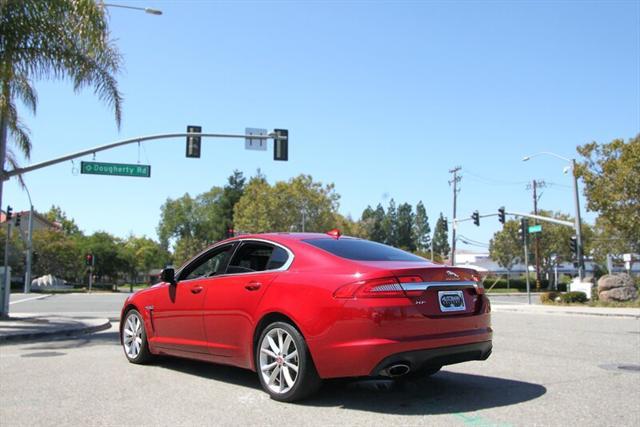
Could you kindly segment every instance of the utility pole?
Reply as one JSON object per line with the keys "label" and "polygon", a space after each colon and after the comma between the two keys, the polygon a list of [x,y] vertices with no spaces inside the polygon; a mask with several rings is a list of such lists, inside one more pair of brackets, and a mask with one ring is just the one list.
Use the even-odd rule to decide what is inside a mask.
{"label": "utility pole", "polygon": [[451,262],[451,266],[455,266],[456,240],[456,231],[457,225],[456,221],[457,203],[457,195],[460,190],[458,189],[457,185],[461,178],[458,173],[461,169],[460,165],[454,168],[448,172],[453,174],[453,177],[449,184],[453,184],[453,216],[452,229]]}
{"label": "utility pole", "polygon": [[[540,240],[539,233],[535,233],[535,242],[534,251],[536,270],[536,290],[540,291]],[[538,206],[537,206],[539,198],[537,194],[537,189],[546,187],[546,183],[543,181],[537,181],[534,179],[531,184],[527,185],[527,189],[532,189],[534,211],[534,215],[538,215]],[[534,225],[538,225],[538,221],[534,219]]]}

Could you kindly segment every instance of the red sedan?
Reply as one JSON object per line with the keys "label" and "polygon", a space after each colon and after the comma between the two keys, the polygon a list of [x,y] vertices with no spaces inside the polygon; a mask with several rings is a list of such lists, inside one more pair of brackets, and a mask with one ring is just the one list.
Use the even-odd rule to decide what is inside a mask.
{"label": "red sedan", "polygon": [[279,233],[242,236],[222,241],[206,249],[176,271],[172,268],[163,269],[162,283],[129,296],[122,309],[120,333],[126,357],[132,363],[145,363],[155,355],[171,355],[237,366],[257,371],[262,386],[275,400],[292,401],[306,397],[319,387],[321,379],[381,375],[391,377],[429,375],[436,373],[442,366],[472,360],[485,360],[491,353],[490,305],[479,276],[474,270],[444,266],[392,247],[362,239],[343,237],[334,232],[327,234],[303,233]]}

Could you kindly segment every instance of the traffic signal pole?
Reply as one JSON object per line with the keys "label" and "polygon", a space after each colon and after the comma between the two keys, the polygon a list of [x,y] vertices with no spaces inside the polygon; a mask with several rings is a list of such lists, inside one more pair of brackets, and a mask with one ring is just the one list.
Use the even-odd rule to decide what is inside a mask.
{"label": "traffic signal pole", "polygon": [[7,226],[7,233],[5,242],[4,263],[3,288],[1,297],[0,312],[0,318],[8,317],[9,313],[8,309],[9,305],[10,293],[10,284],[9,261],[9,252],[11,235],[12,227],[11,219],[10,218],[6,220]]}
{"label": "traffic signal pole", "polygon": [[571,159],[572,168],[571,169],[573,176],[573,183],[575,211],[575,228],[577,240],[577,253],[576,253],[578,264],[578,274],[581,282],[584,278],[585,270],[584,266],[583,249],[583,243],[581,227],[581,219],[579,202],[578,179],[576,168],[576,159]]}
{"label": "traffic signal pole", "polygon": [[529,268],[528,245],[528,230],[523,230],[524,235],[523,242],[524,250],[525,268],[526,286],[528,302],[529,306],[531,303],[530,280],[529,273]]}

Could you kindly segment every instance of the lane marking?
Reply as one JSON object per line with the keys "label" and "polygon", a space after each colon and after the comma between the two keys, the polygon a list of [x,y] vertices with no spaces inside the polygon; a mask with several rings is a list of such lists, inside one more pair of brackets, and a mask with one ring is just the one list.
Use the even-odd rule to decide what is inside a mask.
{"label": "lane marking", "polygon": [[53,296],[50,294],[46,294],[48,295],[42,295],[34,297],[22,299],[21,300],[9,302],[9,306],[10,305],[16,304],[28,301],[37,300],[47,298]]}

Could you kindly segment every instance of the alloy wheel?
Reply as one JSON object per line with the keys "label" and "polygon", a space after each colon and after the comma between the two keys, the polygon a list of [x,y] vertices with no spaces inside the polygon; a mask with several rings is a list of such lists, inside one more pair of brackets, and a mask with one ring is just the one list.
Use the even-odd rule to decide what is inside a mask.
{"label": "alloy wheel", "polygon": [[134,359],[139,355],[142,348],[143,339],[142,335],[143,331],[142,323],[140,317],[135,313],[130,313],[127,317],[123,331],[123,343],[126,354],[130,359]]}
{"label": "alloy wheel", "polygon": [[279,328],[272,328],[264,337],[260,345],[259,369],[265,383],[273,393],[282,394],[286,393],[294,387],[298,378],[300,363],[298,352],[294,339],[286,330]]}

